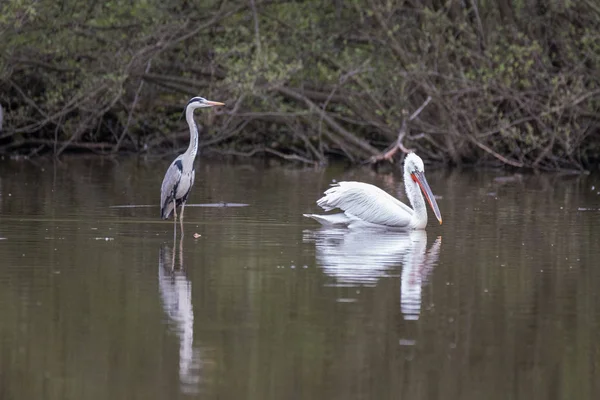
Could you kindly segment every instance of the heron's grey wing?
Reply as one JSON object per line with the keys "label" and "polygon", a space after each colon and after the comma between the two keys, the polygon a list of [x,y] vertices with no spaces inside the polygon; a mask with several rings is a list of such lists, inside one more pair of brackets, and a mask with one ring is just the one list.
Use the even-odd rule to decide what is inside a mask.
{"label": "heron's grey wing", "polygon": [[[181,168],[179,167],[180,161],[178,165],[178,158],[168,168],[163,180],[161,187],[161,212],[164,218],[164,211],[169,204],[173,202],[173,196],[174,192],[178,185],[182,175]],[[166,215],[170,214],[170,212]]]}
{"label": "heron's grey wing", "polygon": [[179,198],[183,198],[186,202],[188,197],[192,187],[193,187],[195,178],[195,170],[192,170],[187,177],[184,173],[182,177],[178,190],[177,197]]}
{"label": "heron's grey wing", "polygon": [[193,170],[189,172],[182,171],[182,172],[176,191],[175,196],[177,200],[182,201],[187,201],[187,199],[194,182],[194,176],[195,174]]}
{"label": "heron's grey wing", "polygon": [[366,222],[379,225],[402,228],[409,226],[414,211],[386,192],[379,188],[369,184],[358,182],[340,182],[325,192],[325,196],[318,200],[316,203],[326,211],[336,208],[340,209],[351,216]]}

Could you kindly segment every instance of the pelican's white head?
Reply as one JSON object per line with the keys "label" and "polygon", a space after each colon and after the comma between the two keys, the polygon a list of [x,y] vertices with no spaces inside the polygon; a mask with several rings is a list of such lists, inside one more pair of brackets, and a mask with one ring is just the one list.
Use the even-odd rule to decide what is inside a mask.
{"label": "pelican's white head", "polygon": [[[414,153],[410,153],[405,157],[404,166],[404,177],[407,194],[414,208],[421,207],[424,213],[424,219],[426,222],[426,213],[425,206],[423,203],[423,199],[419,194],[418,186],[421,190],[425,198],[429,204],[440,224],[442,223],[441,214],[434,196],[432,193],[424,174],[424,164],[421,158]],[[422,204],[422,206],[418,206],[418,204]]]}
{"label": "pelican's white head", "polygon": [[406,155],[404,163],[404,171],[412,174],[414,172],[424,172],[424,164],[421,158],[414,153],[411,152]]}

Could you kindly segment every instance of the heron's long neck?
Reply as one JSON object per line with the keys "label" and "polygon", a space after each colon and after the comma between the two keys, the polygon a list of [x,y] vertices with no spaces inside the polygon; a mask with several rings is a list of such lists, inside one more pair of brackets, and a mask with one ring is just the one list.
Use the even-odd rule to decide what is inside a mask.
{"label": "heron's long neck", "polygon": [[416,226],[414,227],[423,228],[427,225],[427,211],[425,201],[417,182],[413,181],[412,177],[409,171],[404,171],[404,180],[406,193],[414,212],[413,218],[413,224]]}
{"label": "heron's long neck", "polygon": [[186,111],[186,119],[189,126],[190,132],[190,142],[185,154],[193,161],[195,159],[198,149],[198,129],[196,124],[194,120],[194,108],[188,107]]}

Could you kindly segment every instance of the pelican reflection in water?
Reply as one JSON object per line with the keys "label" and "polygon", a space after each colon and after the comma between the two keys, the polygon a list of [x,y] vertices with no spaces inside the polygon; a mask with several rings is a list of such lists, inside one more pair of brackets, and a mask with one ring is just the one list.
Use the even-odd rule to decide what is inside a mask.
{"label": "pelican reflection in water", "polygon": [[422,297],[422,287],[427,284],[429,277],[438,261],[441,245],[441,237],[437,238],[427,252],[427,233],[423,230],[403,232],[394,232],[379,230],[369,230],[365,231],[325,228],[315,231],[307,231],[303,241],[315,243],[317,265],[329,276],[334,277],[338,286],[376,286],[379,279],[393,276],[397,267],[402,266],[400,294],[400,306],[405,319],[419,319]]}
{"label": "pelican reflection in water", "polygon": [[422,295],[422,288],[427,284],[435,266],[438,262],[442,239],[439,235],[427,252],[427,235],[425,231],[416,231],[410,233],[411,249],[404,256],[401,278],[400,298],[401,306],[401,310],[405,320],[414,320],[418,319],[421,311]]}
{"label": "pelican reflection in water", "polygon": [[201,362],[199,349],[194,347],[194,314],[192,302],[192,283],[187,277],[183,265],[183,245],[181,239],[179,245],[179,265],[175,265],[175,241],[172,249],[166,245],[161,246],[159,253],[158,277],[159,291],[164,311],[168,317],[170,325],[179,338],[179,374],[182,391],[187,392],[197,392],[199,383]]}

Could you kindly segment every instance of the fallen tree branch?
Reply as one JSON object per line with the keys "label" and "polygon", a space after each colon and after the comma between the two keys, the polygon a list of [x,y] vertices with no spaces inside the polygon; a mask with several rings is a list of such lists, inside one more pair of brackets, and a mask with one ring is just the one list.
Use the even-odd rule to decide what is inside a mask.
{"label": "fallen tree branch", "polygon": [[[119,150],[122,141],[126,134],[135,146],[135,142],[133,138],[129,133],[129,128],[133,115],[136,106],[139,100],[140,94],[144,83],[144,79],[140,79],[139,85],[136,91],[133,102],[129,111],[128,118],[124,127],[122,133],[118,139],[113,151],[116,152]],[[151,67],[151,60],[148,60],[146,68],[144,73],[148,73]]]}
{"label": "fallen tree branch", "polygon": [[[368,162],[372,163],[376,163],[384,160],[392,162],[395,155],[399,149],[404,153],[409,153],[415,151],[412,149],[406,148],[403,143],[403,140],[407,133],[407,122],[406,118],[403,118],[401,127],[399,131],[397,140],[389,149],[381,153],[371,157]],[[429,103],[432,99],[432,97],[428,96],[421,106],[408,118],[408,121],[412,121],[418,117],[418,116]]]}
{"label": "fallen tree branch", "polygon": [[509,165],[520,168],[524,167],[523,163],[511,160],[510,160],[494,151],[492,149],[478,141],[470,135],[466,135],[468,139],[478,147],[492,155],[499,160]]}
{"label": "fallen tree branch", "polygon": [[211,149],[211,151],[220,154],[226,155],[230,155],[242,157],[251,157],[258,153],[264,152],[265,153],[269,153],[277,156],[286,160],[299,161],[311,165],[317,165],[318,162],[302,157],[296,154],[286,154],[270,148],[262,147],[264,148],[255,148],[247,152],[236,151],[234,150],[229,150]]}
{"label": "fallen tree branch", "polygon": [[330,128],[347,141],[363,151],[362,152],[372,156],[379,152],[376,148],[372,147],[369,143],[357,137],[345,129],[340,125],[330,116],[308,98],[293,90],[285,87],[280,86],[276,88],[278,92],[286,96],[305,103],[312,111],[320,115],[324,121],[328,124]]}
{"label": "fallen tree branch", "polygon": [[[64,148],[75,149],[99,150],[105,153],[110,153],[114,147],[113,143],[99,142],[94,143],[88,142],[72,142],[67,141],[57,142],[51,139],[29,139],[9,144],[3,148],[5,149],[18,148],[22,147],[45,146],[51,148],[56,145]],[[129,151],[136,150],[132,147],[123,146]]]}

